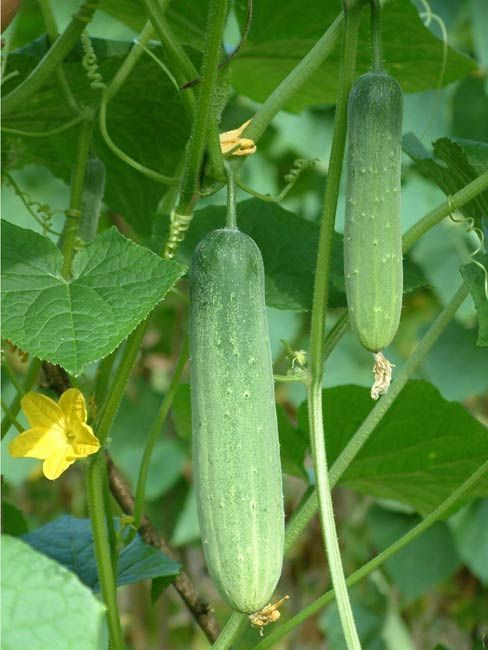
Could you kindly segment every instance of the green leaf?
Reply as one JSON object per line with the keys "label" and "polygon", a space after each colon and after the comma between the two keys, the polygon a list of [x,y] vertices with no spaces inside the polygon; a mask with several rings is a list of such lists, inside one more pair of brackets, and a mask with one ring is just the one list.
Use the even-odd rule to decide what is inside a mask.
{"label": "green leaf", "polygon": [[[354,617],[363,650],[388,650],[382,638],[382,630],[384,622],[384,618],[381,614],[360,601],[355,594],[351,599],[351,601]],[[347,645],[345,641],[339,613],[337,606],[335,603],[328,607],[324,613],[320,616],[319,623],[319,627],[326,633],[328,644],[332,650],[347,650]]]}
{"label": "green leaf", "polygon": [[[394,581],[396,587],[408,601],[418,598],[440,583],[449,579],[461,565],[461,560],[457,552],[452,535],[445,522],[437,522],[423,534],[386,561],[384,566],[387,572]],[[388,511],[376,506],[369,511],[367,519],[372,533],[373,542],[378,551],[382,551],[405,534],[421,521],[420,517],[397,512]]]}
{"label": "green leaf", "polygon": [[148,314],[186,270],[182,265],[164,260],[122,236],[114,227],[106,231],[76,255],[73,266],[73,277],[68,281],[61,276],[62,254],[50,240],[35,233],[2,221],[3,297],[3,335],[19,347],[35,356],[60,365],[73,374],[79,374],[85,365],[101,358],[113,351]]}
{"label": "green leaf", "polygon": [[[75,573],[84,584],[94,591],[99,591],[100,587],[93,543],[90,519],[80,519],[70,516],[63,516],[51,523],[47,524],[24,536],[24,541],[40,552],[55,560]],[[149,578],[162,577],[173,578],[180,572],[181,566],[159,550],[145,543],[137,534],[130,544],[121,550],[117,564],[117,585],[121,586],[138,582]],[[119,519],[114,518],[116,529],[120,529]]]}
{"label": "green leaf", "polygon": [[[152,425],[163,398],[161,394],[155,392],[148,387],[146,383],[137,383],[130,394],[125,396],[113,424],[112,433],[111,453],[114,461],[128,479],[131,487],[135,490],[147,435]],[[148,501],[154,500],[166,493],[178,480],[181,476],[187,459],[185,445],[176,439],[160,435],[155,445],[151,458],[147,479],[145,496]]]}
{"label": "green leaf", "polygon": [[[407,133],[403,139],[403,150],[415,161],[422,172],[439,186],[448,197],[464,187],[488,169],[488,144],[451,138],[443,138],[436,140],[433,144],[433,154],[428,151],[413,133]],[[463,206],[460,210],[466,217],[474,220],[478,225],[482,218],[486,219],[488,212],[488,190],[485,190]]]}
{"label": "green leaf", "polygon": [[[474,418],[459,404],[443,399],[435,387],[424,381],[409,381],[340,480],[341,485],[380,498],[394,499],[411,506],[423,514],[430,512],[443,501],[483,463],[488,455],[488,437],[486,428]],[[340,386],[323,391],[323,404],[326,415],[326,439],[329,464],[333,463],[374,405],[366,388],[355,386]],[[488,476],[484,476],[473,489],[470,496],[483,496],[488,494]],[[308,430],[306,404],[301,404],[298,413],[299,425],[304,432]]]}
{"label": "green leaf", "polygon": [[[192,45],[201,49],[203,45],[208,9],[208,0],[179,0],[178,3],[171,3],[164,13],[170,27],[181,43]],[[100,9],[137,31],[141,31],[147,19],[145,12],[141,11],[141,5],[140,0],[102,0]]]}
{"label": "green leaf", "polygon": [[154,605],[165,590],[171,585],[175,578],[169,577],[160,577],[158,578],[154,578],[151,583],[151,592],[150,596],[152,605]]}
{"label": "green leaf", "polygon": [[[283,309],[302,311],[311,309],[312,302],[319,229],[318,225],[302,218],[276,204],[263,202],[257,199],[251,199],[239,203],[237,209],[239,228],[253,238],[260,248],[264,260],[265,276],[266,302],[268,306]],[[226,211],[225,206],[212,206],[196,211],[186,239],[181,246],[176,258],[190,264],[192,252],[197,244],[207,233],[216,228],[224,227]],[[343,237],[335,232],[332,258],[331,281],[329,303],[330,307],[345,307],[346,303],[343,270]],[[405,266],[405,292],[409,291],[426,283],[420,271],[410,260]],[[156,240],[163,240],[165,233],[156,233]]]}
{"label": "green leaf", "polygon": [[8,621],[8,625],[2,625],[2,647],[9,650],[25,650],[29,648],[62,648],[66,650],[102,650],[107,647],[104,608],[98,599],[79,580],[74,574],[20,540],[6,535],[2,535],[2,621]]}
{"label": "green leaf", "polygon": [[450,518],[449,523],[454,536],[458,551],[463,561],[473,574],[477,576],[484,585],[488,586],[488,565],[487,561],[488,553],[488,527],[486,523],[488,520],[488,499],[470,503]]}
{"label": "green leaf", "polygon": [[28,526],[21,511],[10,503],[2,500],[1,507],[1,527],[2,533],[16,537],[22,536],[28,532]]}
{"label": "green leaf", "polygon": [[[144,53],[135,69],[109,104],[107,111],[107,125],[110,136],[116,145],[138,162],[164,175],[172,176],[183,153],[189,134],[189,126],[179,92],[157,64]],[[96,127],[93,142],[94,153],[104,162],[107,172],[104,202],[110,209],[123,217],[140,235],[149,235],[159,201],[168,187],[146,177],[122,161],[109,150]],[[20,168],[32,163],[46,166],[56,176],[69,183],[72,165],[75,161],[79,124],[59,134],[44,138],[6,134],[3,142],[8,168]],[[3,126],[26,131],[43,132],[60,126],[74,118],[56,81],[56,75],[52,76],[18,111],[3,120]],[[92,89],[82,64],[83,50],[77,46],[62,65],[70,87],[80,105],[98,109],[101,97],[100,89]],[[112,79],[131,47],[138,47],[129,42],[91,39],[99,64],[99,71],[106,83]],[[20,73],[4,85],[10,90],[30,72],[47,50],[47,42],[44,36],[27,47],[9,55],[9,66]],[[152,49],[158,57],[162,58],[162,47],[156,46]]]}
{"label": "green leaf", "polygon": [[183,508],[179,516],[171,538],[171,545],[176,548],[190,544],[200,539],[200,530],[197,513],[197,508],[196,497],[194,489],[190,488],[187,493]]}
{"label": "green leaf", "polygon": [[[239,93],[262,103],[274,89],[308,52],[340,13],[341,6],[339,1],[327,2],[288,3],[284,12],[283,4],[275,0],[260,0],[254,7],[252,28],[246,42],[232,63],[232,83]],[[401,0],[385,3],[383,28],[384,58],[387,70],[398,79],[405,92],[415,92],[438,87],[442,70],[443,44],[424,25],[412,3]],[[299,112],[307,106],[324,103],[335,104],[339,75],[340,37],[331,55],[320,67],[319,71],[310,78],[287,104],[286,110]],[[472,59],[448,47],[448,62],[445,75],[442,81],[444,86],[467,75],[478,67]],[[358,48],[357,74],[367,72],[371,68],[369,25],[369,11],[363,11]],[[245,21],[246,3],[239,3],[241,24]],[[398,34],[408,34],[408,38],[398,38]]]}
{"label": "green leaf", "polygon": [[472,262],[461,267],[463,278],[471,293],[476,309],[478,317],[479,331],[477,342],[477,346],[488,346],[488,299],[486,295],[487,278],[488,270],[488,254],[476,256],[476,261],[484,267],[484,271],[479,265]]}

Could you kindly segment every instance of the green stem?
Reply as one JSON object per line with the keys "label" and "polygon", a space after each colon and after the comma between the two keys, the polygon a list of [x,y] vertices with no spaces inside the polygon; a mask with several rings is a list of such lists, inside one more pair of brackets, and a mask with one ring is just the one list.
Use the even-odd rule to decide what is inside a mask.
{"label": "green stem", "polygon": [[105,444],[109,435],[113,420],[119,407],[131,372],[137,358],[138,354],[146,329],[146,321],[142,321],[128,338],[123,353],[115,378],[107,399],[103,406],[94,428],[101,445]]}
{"label": "green stem", "polygon": [[12,425],[16,428],[19,433],[23,433],[25,429],[19,422],[13,414],[10,408],[2,398],[1,401],[1,407],[9,421],[9,426]]}
{"label": "green stem", "polygon": [[5,358],[5,362],[3,365],[7,373],[9,380],[15,388],[16,392],[22,396],[24,395],[23,387],[16,374],[14,370],[13,370],[8,362],[7,358]]}
{"label": "green stem", "polygon": [[52,129],[43,131],[29,131],[17,129],[14,129],[2,126],[1,131],[9,134],[22,136],[25,137],[44,138],[56,135],[87,119],[87,113],[83,113],[76,116],[76,117],[61,125]]}
{"label": "green stem", "polygon": [[[49,0],[39,0],[41,11],[46,29],[47,35],[52,46],[59,36],[59,32],[54,13],[52,11]],[[74,114],[80,114],[80,109],[70,88],[63,69],[61,65],[57,65],[55,72],[60,89],[65,98],[67,104]]]}
{"label": "green stem", "polygon": [[[330,481],[331,487],[335,486],[342,475],[356,455],[360,450],[398,396],[402,389],[421,363],[429,351],[452,319],[457,310],[469,293],[467,289],[463,284],[450,301],[440,313],[414,351],[411,356],[397,374],[386,395],[376,404],[332,466],[330,472]],[[317,510],[317,496],[314,490],[292,516],[287,528],[285,542],[285,551],[289,550]]]}
{"label": "green stem", "polygon": [[226,224],[226,228],[233,229],[237,229],[236,193],[236,182],[235,173],[230,162],[226,161],[224,164],[227,181],[227,201]]}
{"label": "green stem", "polygon": [[346,310],[335,323],[325,338],[323,348],[323,360],[324,364],[344,334],[348,331],[350,324],[348,311]]}
{"label": "green stem", "polygon": [[383,60],[382,35],[381,31],[382,27],[381,25],[382,15],[382,0],[370,0],[371,10],[371,34],[373,71],[376,73],[381,73],[384,71]]}
{"label": "green stem", "polygon": [[188,341],[185,339],[174,373],[172,380],[147,437],[138,477],[135,499],[134,510],[134,528],[139,528],[142,519],[147,478],[151,459],[154,448],[172,404],[178,388],[182,374],[187,363],[189,354]]}
{"label": "green stem", "polygon": [[339,40],[343,26],[343,15],[341,12],[325,33],[307,54],[268,97],[262,106],[258,109],[251,122],[244,132],[244,136],[257,142],[275,116],[298,91],[309,78],[318,72],[319,67],[335,48]]}
{"label": "green stem", "polygon": [[483,191],[488,188],[488,170],[453,195],[445,202],[441,204],[426,215],[410,228],[403,236],[403,252],[408,251],[413,245],[417,241],[429,230],[440,222],[445,218],[474,198]]}
{"label": "green stem", "polygon": [[[2,420],[1,427],[1,439],[3,439],[8,432],[11,425],[10,417],[13,416],[15,419],[20,410],[21,394],[17,392],[10,405],[9,410],[9,414],[6,414]],[[41,362],[38,358],[33,358],[28,368],[22,387],[23,388],[22,395],[30,391],[37,379],[41,366]]]}
{"label": "green stem", "polygon": [[105,461],[103,452],[99,452],[89,464],[87,471],[87,494],[97,566],[101,590],[104,602],[107,608],[107,621],[109,630],[111,650],[124,650],[124,645],[116,597],[116,587],[112,565],[111,553],[107,535],[103,493],[103,468]]}
{"label": "green stem", "polygon": [[202,163],[207,142],[209,125],[212,118],[215,88],[218,76],[218,67],[221,49],[222,38],[226,20],[228,0],[209,0],[209,7],[201,71],[201,82],[199,86],[199,90],[197,106],[186,157],[179,203],[176,209],[177,214],[188,216],[192,214],[193,207],[198,197],[198,193]]}
{"label": "green stem", "polygon": [[228,620],[217,639],[212,646],[212,650],[228,650],[233,647],[232,645],[239,636],[249,622],[248,616],[247,615],[234,612]]}
{"label": "green stem", "polygon": [[[461,499],[466,496],[473,487],[488,470],[488,461],[486,461],[440,505],[428,515],[417,525],[375,557],[349,576],[346,582],[348,587],[351,587],[370,574],[387,560],[422,534],[435,523],[445,516]],[[255,650],[264,650],[271,647],[281,638],[286,635],[310,617],[335,599],[335,592],[330,590],[305,608],[285,623],[281,625],[255,647]]]}
{"label": "green stem", "polygon": [[79,136],[76,163],[72,173],[70,198],[70,202],[62,237],[62,244],[63,262],[61,273],[65,279],[69,279],[71,275],[71,268],[75,253],[76,238],[81,220],[82,199],[86,169],[88,159],[90,150],[94,124],[93,119],[88,119],[83,122]]}
{"label": "green stem", "polygon": [[108,477],[107,465],[105,461],[100,471],[103,490],[103,502],[105,519],[109,544],[112,570],[116,587],[118,556],[118,547],[114,524],[111,503],[111,496]]}
{"label": "green stem", "polygon": [[26,102],[37,90],[41,88],[77,43],[81,34],[91,20],[100,0],[90,0],[90,2],[82,2],[64,31],[58,38],[43,58],[27,77],[4,98],[2,106],[4,116],[9,115]]}
{"label": "green stem", "polygon": [[325,331],[335,217],[346,140],[348,96],[353,83],[360,14],[360,7],[354,4],[351,8],[344,5],[345,19],[345,26],[334,130],[319,241],[311,322],[310,350],[311,380],[308,392],[308,407],[311,447],[314,464],[320,516],[323,537],[333,584],[337,595],[338,608],[346,644],[349,650],[360,650],[361,646],[357,632],[346,586],[335,522],[327,465],[322,408],[322,383],[323,379]]}

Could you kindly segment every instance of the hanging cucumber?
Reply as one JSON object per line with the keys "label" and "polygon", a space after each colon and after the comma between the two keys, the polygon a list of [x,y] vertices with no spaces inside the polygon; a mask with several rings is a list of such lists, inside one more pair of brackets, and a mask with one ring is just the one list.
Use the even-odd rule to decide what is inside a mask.
{"label": "hanging cucumber", "polygon": [[391,365],[380,352],[392,342],[398,328],[402,307],[403,279],[401,225],[401,150],[403,95],[400,84],[383,70],[380,25],[381,4],[379,0],[371,0],[372,17],[373,71],[357,79],[350,93],[348,112],[348,146],[344,254],[346,291],[351,325],[362,345],[375,354],[375,383],[372,389],[372,397],[376,399],[387,391],[391,377]]}
{"label": "hanging cucumber", "polygon": [[191,297],[190,342],[192,385],[193,458],[198,510],[203,546],[209,571],[221,595],[235,610],[250,614],[258,611],[268,604],[281,574],[284,540],[284,518],[279,443],[275,405],[273,375],[264,298],[264,272],[260,251],[252,239],[235,228],[226,228],[209,233],[195,250],[190,273]]}

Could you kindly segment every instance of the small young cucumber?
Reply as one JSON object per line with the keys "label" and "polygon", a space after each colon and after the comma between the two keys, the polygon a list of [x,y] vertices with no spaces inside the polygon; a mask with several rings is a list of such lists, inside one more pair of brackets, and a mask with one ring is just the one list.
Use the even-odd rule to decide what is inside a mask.
{"label": "small young cucumber", "polygon": [[198,512],[204,551],[209,572],[222,597],[237,611],[252,614],[268,604],[281,574],[284,545],[284,516],[279,442],[275,404],[272,363],[265,310],[263,264],[259,249],[250,237],[236,229],[225,228],[211,232],[203,239],[195,251],[190,272],[191,292],[190,344],[191,360],[193,447],[193,462]]}
{"label": "small young cucumber", "polygon": [[377,352],[389,345],[397,331],[401,314],[403,279],[400,210],[401,178],[401,149],[403,94],[397,81],[385,73],[370,73],[361,76],[355,83],[349,97],[348,129],[349,151],[348,150],[344,247],[346,291],[351,324],[362,345],[369,350]]}

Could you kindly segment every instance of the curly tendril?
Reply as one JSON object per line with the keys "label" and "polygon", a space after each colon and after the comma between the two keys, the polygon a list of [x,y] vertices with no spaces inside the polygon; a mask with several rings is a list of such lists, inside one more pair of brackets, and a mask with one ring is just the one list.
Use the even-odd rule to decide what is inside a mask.
{"label": "curly tendril", "polygon": [[273,203],[280,203],[294,186],[303,172],[309,169],[314,168],[318,161],[317,159],[312,160],[302,159],[297,159],[294,163],[293,167],[288,171],[284,178],[286,185],[277,196],[273,196],[260,193],[244,183],[239,177],[236,177],[236,185],[249,194],[263,201]]}
{"label": "curly tendril", "polygon": [[43,231],[59,236],[61,234],[52,228],[52,218],[56,213],[61,214],[65,212],[61,210],[53,210],[48,204],[42,203],[32,200],[28,193],[20,189],[19,185],[15,181],[11,175],[7,173],[5,176],[6,183],[11,186],[15,194],[22,202],[34,220],[42,227]]}
{"label": "curly tendril", "polygon": [[81,41],[84,53],[82,61],[82,65],[86,72],[92,89],[99,89],[103,90],[107,87],[99,70],[99,68],[96,54],[87,31],[86,30],[81,33]]}
{"label": "curly tendril", "polygon": [[[479,228],[475,226],[475,220],[471,217],[455,217],[451,210],[449,217],[452,222],[458,224],[466,224],[466,233],[474,233],[479,238],[479,243],[476,249],[470,253],[469,257],[472,263],[476,265],[483,272],[484,278],[484,290],[485,296],[488,301],[488,269],[475,257],[480,253],[486,253],[485,238],[483,231]],[[452,199],[450,195],[448,200],[450,207]]]}
{"label": "curly tendril", "polygon": [[183,240],[192,220],[192,214],[186,215],[179,214],[174,210],[172,210],[170,218],[170,229],[167,242],[164,250],[163,257],[167,259],[172,259],[174,256],[179,245]]}

